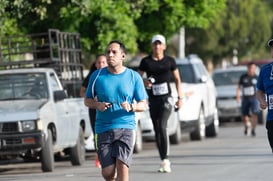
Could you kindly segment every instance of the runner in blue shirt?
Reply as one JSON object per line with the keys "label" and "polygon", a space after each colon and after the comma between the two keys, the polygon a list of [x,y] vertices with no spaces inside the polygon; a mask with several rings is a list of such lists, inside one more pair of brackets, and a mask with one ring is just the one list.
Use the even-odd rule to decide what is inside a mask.
{"label": "runner in blue shirt", "polygon": [[107,45],[106,55],[108,66],[102,69],[96,71],[91,75],[86,92],[85,105],[89,107],[97,110],[95,125],[96,148],[98,149],[98,154],[102,169],[102,175],[105,180],[129,180],[129,168],[132,158],[133,150],[135,142],[135,131],[136,127],[135,112],[144,111],[147,107],[147,94],[141,77],[137,72],[123,66],[123,62],[126,57],[126,49],[122,42],[116,41],[112,41]]}
{"label": "runner in blue shirt", "polygon": [[[257,89],[256,95],[259,101],[261,109],[265,109],[268,108],[268,111],[266,124],[268,139],[270,145],[273,153],[273,63],[270,63],[263,66],[260,72],[257,85]],[[273,58],[273,39],[272,39],[268,41],[268,45],[271,49],[271,53]]]}

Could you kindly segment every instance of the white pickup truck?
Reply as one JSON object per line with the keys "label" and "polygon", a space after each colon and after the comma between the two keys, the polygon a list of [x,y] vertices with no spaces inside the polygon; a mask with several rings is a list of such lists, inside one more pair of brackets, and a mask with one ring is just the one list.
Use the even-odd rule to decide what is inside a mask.
{"label": "white pickup truck", "polygon": [[69,156],[71,161],[72,165],[81,165],[85,160],[85,141],[92,133],[88,113],[88,109],[84,104],[83,98],[79,98],[79,86],[82,81],[82,67],[80,41],[80,36],[76,33],[67,33],[52,29],[51,28],[48,32],[24,36],[2,37],[0,47],[0,150],[0,160],[18,158],[29,161],[32,160],[40,160],[42,171],[47,172],[54,170],[54,158],[57,156]]}
{"label": "white pickup truck", "polygon": [[43,68],[37,68],[33,69],[22,69],[4,70],[0,71],[0,155],[5,157],[10,156],[20,156],[25,159],[40,159],[43,171],[52,171],[54,167],[54,153],[64,153],[70,155],[71,165],[81,165],[85,159],[85,150],[84,139],[91,134],[91,130],[90,123],[86,109],[81,98],[68,98],[54,70]]}

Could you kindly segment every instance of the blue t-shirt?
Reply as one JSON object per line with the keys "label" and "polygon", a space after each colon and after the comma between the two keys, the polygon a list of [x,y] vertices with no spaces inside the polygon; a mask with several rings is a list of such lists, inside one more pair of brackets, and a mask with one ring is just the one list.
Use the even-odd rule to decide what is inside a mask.
{"label": "blue t-shirt", "polygon": [[114,74],[110,73],[107,68],[108,67],[95,71],[90,77],[88,86],[86,92],[86,98],[93,98],[97,96],[99,102],[105,102],[112,103],[112,106],[103,112],[96,110],[95,133],[101,133],[112,129],[123,128],[132,129],[136,129],[135,112],[128,112],[121,107],[121,103],[128,101],[131,105],[135,101],[139,101],[144,100],[148,98],[141,76],[137,72],[127,68],[126,67],[125,71],[119,74]]}
{"label": "blue t-shirt", "polygon": [[271,63],[263,66],[261,70],[258,78],[257,89],[262,91],[266,93],[267,102],[268,108],[267,121],[273,121],[273,63]]}

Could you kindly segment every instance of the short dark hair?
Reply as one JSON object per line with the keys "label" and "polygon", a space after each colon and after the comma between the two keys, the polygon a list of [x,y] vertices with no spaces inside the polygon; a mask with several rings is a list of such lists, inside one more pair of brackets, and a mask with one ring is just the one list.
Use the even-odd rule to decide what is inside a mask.
{"label": "short dark hair", "polygon": [[102,53],[100,55],[99,53],[96,57],[96,61],[99,57],[103,56],[107,56],[106,55]]}
{"label": "short dark hair", "polygon": [[257,65],[252,61],[248,63],[247,66],[248,67],[252,66],[253,65]]}
{"label": "short dark hair", "polygon": [[127,52],[125,45],[120,41],[118,40],[113,40],[109,42],[107,46],[107,47],[112,44],[115,43],[119,44],[121,49],[123,52],[124,53],[126,54]]}

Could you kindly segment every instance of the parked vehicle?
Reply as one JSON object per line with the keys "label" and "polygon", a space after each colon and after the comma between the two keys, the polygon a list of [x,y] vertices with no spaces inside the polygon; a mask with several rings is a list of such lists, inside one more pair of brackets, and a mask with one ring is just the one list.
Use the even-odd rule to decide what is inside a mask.
{"label": "parked vehicle", "polygon": [[[241,65],[239,66],[235,66],[224,68],[219,68],[214,70],[212,74],[212,77],[216,86],[217,92],[217,105],[220,121],[229,121],[233,120],[238,121],[242,121],[241,118],[241,103],[236,101],[236,88],[237,90],[239,80],[241,75],[247,72],[247,66],[245,65]],[[263,123],[266,117],[266,111],[261,111],[258,118],[259,123]],[[258,66],[256,70],[257,70],[256,74],[258,75],[259,74],[259,70]]]}
{"label": "parked vehicle", "polygon": [[83,80],[82,71],[80,41],[80,36],[76,33],[68,33],[50,29],[47,33],[43,33],[21,36],[1,37],[0,65],[2,70],[0,72],[0,159],[7,159],[20,157],[26,161],[37,160],[41,162],[41,169],[46,172],[54,170],[54,157],[62,155],[69,156],[72,165],[82,165],[85,160],[85,139],[91,135],[91,128],[87,108],[84,104],[83,99],[78,96],[79,92],[79,84]]}
{"label": "parked vehicle", "polygon": [[[219,129],[219,124],[218,113],[216,105],[216,89],[213,81],[201,59],[196,55],[189,55],[188,57],[181,59],[177,59],[177,65],[182,79],[182,83],[183,103],[182,108],[178,112],[174,112],[177,116],[181,126],[182,132],[189,132],[191,140],[201,140],[206,137],[216,137],[218,133]],[[173,96],[176,100],[177,96],[176,91],[173,91]]]}

